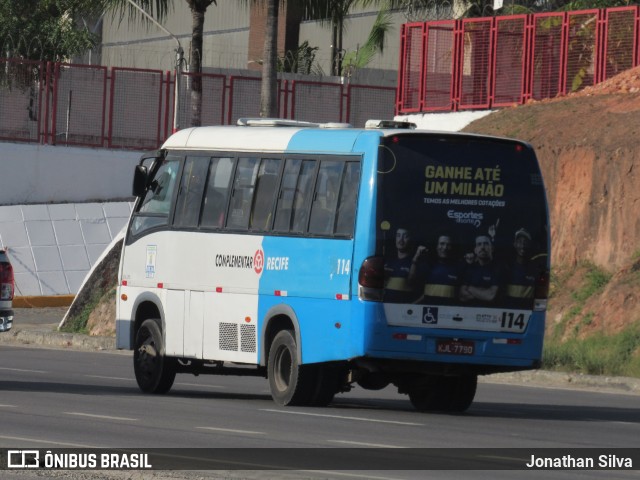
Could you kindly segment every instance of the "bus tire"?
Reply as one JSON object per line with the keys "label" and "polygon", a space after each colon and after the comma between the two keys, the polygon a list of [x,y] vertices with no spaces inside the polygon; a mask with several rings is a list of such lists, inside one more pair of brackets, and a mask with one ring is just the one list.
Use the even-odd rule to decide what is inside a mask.
{"label": "bus tire", "polygon": [[268,376],[270,389],[273,400],[280,406],[308,405],[311,403],[316,377],[316,369],[311,365],[299,365],[297,358],[297,347],[294,335],[291,330],[281,330],[274,338],[271,344],[268,360]]}
{"label": "bus tire", "polygon": [[164,394],[171,389],[176,375],[176,360],[165,356],[162,334],[158,321],[153,319],[147,319],[141,325],[135,334],[134,353],[134,369],[136,380],[140,389],[146,393]]}
{"label": "bus tire", "polygon": [[429,385],[412,388],[408,393],[410,401],[416,410],[423,412],[442,410],[444,406],[443,392],[439,390],[437,384],[440,382],[429,382]]}
{"label": "bus tire", "polygon": [[411,402],[416,409],[420,411],[441,411],[445,412],[458,413],[466,411],[472,403],[475,396],[477,385],[477,375],[462,375],[449,377],[441,376],[436,376],[432,377],[427,381],[409,391],[409,397]]}
{"label": "bus tire", "polygon": [[329,405],[332,401],[336,393],[340,391],[341,385],[346,371],[339,365],[328,363],[330,364],[319,364],[315,365],[316,373],[316,384],[311,399],[310,404],[314,406],[323,407]]}
{"label": "bus tire", "polygon": [[448,391],[449,399],[444,409],[449,412],[465,412],[471,405],[475,396],[477,388],[477,375],[463,375],[456,377],[450,377],[445,380],[449,383]]}

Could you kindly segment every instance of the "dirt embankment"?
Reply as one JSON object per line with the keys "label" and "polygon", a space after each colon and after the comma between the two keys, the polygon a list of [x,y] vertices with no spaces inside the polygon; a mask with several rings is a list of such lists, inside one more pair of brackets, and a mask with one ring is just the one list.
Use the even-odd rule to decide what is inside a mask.
{"label": "dirt embankment", "polygon": [[540,160],[550,205],[552,249],[552,271],[562,282],[550,303],[550,320],[558,322],[575,304],[575,296],[570,295],[572,283],[578,285],[586,274],[585,261],[594,264],[612,275],[611,280],[601,292],[587,299],[581,311],[570,322],[583,325],[579,335],[588,335],[596,332],[615,333],[631,322],[640,320],[640,214],[640,69],[633,69],[606,82],[567,97],[533,103],[500,111],[471,124],[466,131],[519,138],[531,142]]}

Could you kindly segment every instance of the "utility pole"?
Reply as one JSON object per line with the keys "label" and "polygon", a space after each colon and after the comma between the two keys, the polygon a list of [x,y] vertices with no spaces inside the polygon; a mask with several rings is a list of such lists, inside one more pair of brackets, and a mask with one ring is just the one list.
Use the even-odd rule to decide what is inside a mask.
{"label": "utility pole", "polygon": [[138,5],[132,0],[128,0],[126,1],[139,11],[142,15],[148,19],[161,30],[166,33],[177,43],[176,52],[175,79],[173,126],[173,132],[179,131],[179,118],[178,114],[179,110],[179,102],[181,79],[182,66],[184,62],[184,51],[178,38],[158,22]]}

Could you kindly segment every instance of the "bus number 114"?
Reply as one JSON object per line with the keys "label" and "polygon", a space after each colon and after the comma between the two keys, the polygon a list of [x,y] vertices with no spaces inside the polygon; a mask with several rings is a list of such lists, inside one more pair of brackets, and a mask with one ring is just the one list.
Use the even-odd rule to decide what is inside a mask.
{"label": "bus number 114", "polygon": [[350,268],[351,260],[349,259],[338,259],[337,262],[337,269],[336,271],[337,275],[349,275],[350,273]]}
{"label": "bus number 114", "polygon": [[502,315],[501,328],[511,330],[513,329],[518,330],[524,330],[525,326],[525,317],[523,313],[517,314],[510,312],[503,312]]}

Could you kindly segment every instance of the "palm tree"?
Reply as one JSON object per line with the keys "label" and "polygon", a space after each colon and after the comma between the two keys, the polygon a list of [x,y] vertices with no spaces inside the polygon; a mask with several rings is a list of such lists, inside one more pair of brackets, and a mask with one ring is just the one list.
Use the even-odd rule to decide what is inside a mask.
{"label": "palm tree", "polygon": [[[380,4],[385,3],[389,8],[402,2],[398,0],[296,0],[301,2],[301,6],[307,18],[314,18],[323,20],[327,18],[331,20],[332,32],[331,70],[333,75],[341,75],[342,67],[339,53],[342,49],[342,35],[345,27],[344,20],[349,11],[354,5],[359,4],[365,7],[374,3]],[[264,44],[260,110],[260,117],[274,117],[278,115],[277,106],[277,50],[278,16],[279,3],[284,0],[253,0],[254,2],[267,1],[267,15]],[[365,48],[369,61],[374,52],[382,49],[384,34],[388,25],[388,20],[386,7],[377,19],[375,31],[377,35],[372,34],[368,40]],[[360,57],[356,60],[361,63],[368,62]]]}
{"label": "palm tree", "polygon": [[279,4],[281,0],[266,0],[267,4],[267,12],[264,45],[261,90],[260,113],[260,117],[278,117],[277,102],[277,52],[278,22]]}
{"label": "palm tree", "polygon": [[201,126],[202,95],[202,83],[201,79],[203,50],[203,34],[206,9],[213,4],[217,6],[217,0],[186,0],[191,10],[192,16],[192,39],[189,65],[191,74],[193,72],[191,87],[191,126]]}
{"label": "palm tree", "polygon": [[366,67],[378,52],[382,53],[384,49],[384,36],[389,33],[392,28],[389,9],[385,6],[379,11],[368,37],[364,45],[359,46],[357,50],[345,52],[341,65],[343,70],[341,73],[346,76],[351,76],[355,70]]}
{"label": "palm tree", "polygon": [[[203,49],[203,37],[205,14],[208,7],[212,5],[217,5],[217,0],[185,0],[190,8],[192,16],[192,34],[189,64],[189,70],[191,74],[191,105],[190,126],[199,126],[201,122],[202,96],[202,84],[201,80]],[[123,16],[127,11],[130,18],[137,19],[140,14],[139,10],[130,2],[133,2],[152,17],[160,22],[166,17],[169,9],[173,4],[173,0],[99,0],[103,11],[110,10]],[[87,0],[88,7],[95,8],[96,0]]]}
{"label": "palm tree", "polygon": [[386,8],[390,9],[404,4],[406,0],[301,0],[305,19],[312,20],[318,20],[323,24],[329,24],[331,28],[331,34],[332,38],[331,47],[331,75],[341,75],[342,71],[342,65],[343,35],[346,27],[345,20],[351,9],[358,5],[364,8],[373,5],[379,6],[386,5]]}

